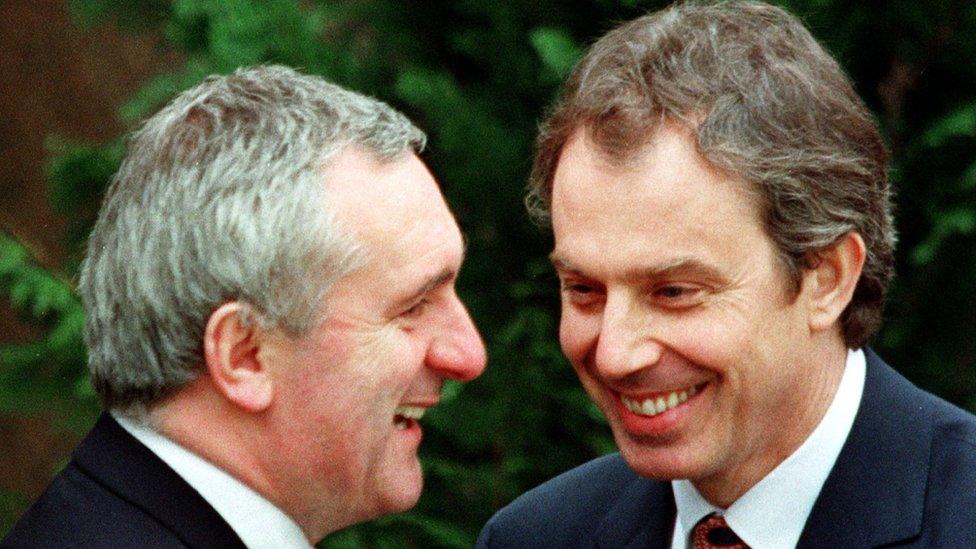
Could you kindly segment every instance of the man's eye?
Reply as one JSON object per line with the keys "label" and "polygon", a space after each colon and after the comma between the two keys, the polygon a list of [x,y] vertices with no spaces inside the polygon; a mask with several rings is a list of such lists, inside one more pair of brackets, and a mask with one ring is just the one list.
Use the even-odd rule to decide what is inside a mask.
{"label": "man's eye", "polygon": [[659,296],[667,298],[677,298],[682,296],[686,294],[688,289],[683,287],[677,286],[667,286],[658,289],[655,293]]}
{"label": "man's eye", "polygon": [[586,285],[578,284],[569,284],[563,286],[564,291],[572,293],[581,294],[587,294],[593,291],[592,287]]}
{"label": "man's eye", "polygon": [[567,282],[561,282],[561,290],[568,301],[577,305],[588,305],[595,302],[600,298],[599,293],[596,288],[591,285],[579,283]]}
{"label": "man's eye", "polygon": [[429,300],[425,297],[412,306],[408,309],[401,313],[401,317],[408,318],[412,318],[419,317],[424,311],[429,303]]}
{"label": "man's eye", "polygon": [[560,284],[562,292],[569,294],[573,294],[584,295],[589,294],[593,292],[593,288],[589,285],[574,283],[564,282]]}
{"label": "man's eye", "polygon": [[657,301],[662,302],[667,306],[685,307],[694,305],[701,301],[703,290],[697,286],[677,285],[665,285],[654,289],[653,296]]}

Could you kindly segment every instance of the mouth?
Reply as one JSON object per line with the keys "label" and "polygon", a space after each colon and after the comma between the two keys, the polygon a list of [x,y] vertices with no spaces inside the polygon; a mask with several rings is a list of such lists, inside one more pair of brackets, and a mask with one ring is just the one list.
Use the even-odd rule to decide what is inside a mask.
{"label": "mouth", "polygon": [[656,393],[649,396],[639,397],[628,397],[621,394],[620,401],[627,410],[637,415],[647,417],[653,417],[678,407],[696,395],[706,384],[704,383],[666,392]]}
{"label": "mouth", "polygon": [[396,429],[401,430],[406,430],[417,424],[418,420],[422,418],[427,408],[419,406],[413,406],[401,405],[396,408],[393,423]]}

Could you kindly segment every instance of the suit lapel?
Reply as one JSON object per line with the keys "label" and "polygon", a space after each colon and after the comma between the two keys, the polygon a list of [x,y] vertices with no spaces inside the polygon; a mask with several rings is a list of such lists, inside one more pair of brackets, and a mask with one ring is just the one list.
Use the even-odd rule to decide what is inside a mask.
{"label": "suit lapel", "polygon": [[799,548],[830,547],[866,547],[887,544],[916,536],[921,530],[932,437],[932,423],[929,409],[920,405],[922,395],[917,389],[888,366],[870,350],[866,349],[867,370],[863,397],[850,434],[812,510],[798,544]]}
{"label": "suit lapel", "polygon": [[604,549],[635,548],[654,548],[667,549],[670,545],[676,513],[675,503],[670,483],[638,478],[623,491],[615,504],[605,516],[595,534],[597,546]]}
{"label": "suit lapel", "polygon": [[238,536],[216,511],[188,484],[161,460],[127,432],[107,414],[103,414],[87,437],[83,440],[73,455],[75,464],[85,473],[123,499],[141,509],[169,529],[189,547],[245,547]]}

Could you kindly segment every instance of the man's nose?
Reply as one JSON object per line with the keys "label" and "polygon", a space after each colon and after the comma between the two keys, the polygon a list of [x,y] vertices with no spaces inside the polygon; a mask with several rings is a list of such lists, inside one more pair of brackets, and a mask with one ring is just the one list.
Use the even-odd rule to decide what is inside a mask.
{"label": "man's nose", "polygon": [[650,332],[647,312],[626,296],[608,296],[604,311],[594,355],[594,366],[600,375],[609,379],[620,379],[640,370],[656,364],[660,359],[662,352],[662,345],[655,340]]}
{"label": "man's nose", "polygon": [[462,381],[472,380],[482,373],[486,364],[486,353],[484,344],[467,310],[461,301],[455,297],[452,301],[451,308],[440,330],[431,342],[426,359],[428,367],[446,378]]}

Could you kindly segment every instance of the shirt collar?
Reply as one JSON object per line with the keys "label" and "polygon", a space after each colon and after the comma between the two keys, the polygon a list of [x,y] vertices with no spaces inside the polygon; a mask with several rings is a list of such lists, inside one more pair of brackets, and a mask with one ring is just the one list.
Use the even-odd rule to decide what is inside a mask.
{"label": "shirt collar", "polygon": [[865,381],[866,361],[863,350],[849,350],[843,375],[834,398],[820,422],[803,444],[793,453],[725,510],[715,507],[702,497],[689,480],[672,480],[677,510],[672,547],[685,547],[694,526],[702,517],[713,512],[723,514],[730,527],[749,546],[775,549],[795,547],[811,510],[849,434],[859,407]]}
{"label": "shirt collar", "polygon": [[122,427],[163,461],[199,493],[224,519],[248,548],[273,547],[307,549],[311,547],[300,527],[286,514],[265,498],[237,479],[211,463],[148,427],[122,416],[112,415]]}

